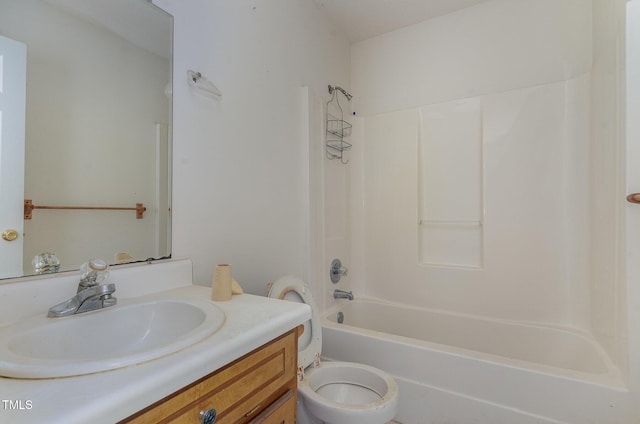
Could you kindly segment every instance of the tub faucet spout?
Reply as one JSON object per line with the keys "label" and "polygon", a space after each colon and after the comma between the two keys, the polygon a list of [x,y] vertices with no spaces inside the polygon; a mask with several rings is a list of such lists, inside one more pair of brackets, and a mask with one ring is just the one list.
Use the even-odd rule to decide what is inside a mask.
{"label": "tub faucet spout", "polygon": [[334,299],[344,299],[353,300],[354,298],[353,294],[350,290],[349,292],[337,289],[335,289],[333,295]]}

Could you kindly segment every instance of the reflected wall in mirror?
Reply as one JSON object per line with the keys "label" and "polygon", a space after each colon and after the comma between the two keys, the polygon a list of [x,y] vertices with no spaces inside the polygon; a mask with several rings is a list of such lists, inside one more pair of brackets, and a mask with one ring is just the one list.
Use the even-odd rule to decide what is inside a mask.
{"label": "reflected wall in mirror", "polygon": [[[19,237],[12,241],[0,239],[0,279],[34,274],[32,259],[39,254],[53,252],[60,260],[60,271],[76,269],[90,258],[101,258],[113,263],[123,257],[133,261],[170,256],[171,238],[170,224],[171,142],[172,17],[146,0],[0,0],[0,79],[0,93],[2,86],[17,88],[22,84],[13,69],[17,69],[9,45],[26,51],[26,87],[21,87],[27,104],[23,125],[11,107],[21,103],[0,94],[0,231],[15,230]],[[139,202],[146,208],[142,219],[136,219],[136,211],[47,209],[34,209],[31,219],[23,219],[24,199],[29,199],[37,206],[135,207]],[[10,156],[20,159],[24,151],[24,182],[19,171],[6,176]],[[3,129],[22,126],[23,138]],[[18,190],[19,199],[8,195]]]}

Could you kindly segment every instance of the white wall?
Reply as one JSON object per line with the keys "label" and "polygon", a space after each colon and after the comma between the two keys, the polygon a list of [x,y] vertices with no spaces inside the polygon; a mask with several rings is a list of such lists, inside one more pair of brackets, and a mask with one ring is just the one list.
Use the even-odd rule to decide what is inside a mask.
{"label": "white wall", "polygon": [[591,263],[591,327],[594,335],[619,364],[624,364],[626,360],[626,291],[624,287],[624,236],[624,221],[621,217],[626,195],[624,190],[625,172],[624,128],[625,118],[624,97],[617,94],[625,92],[624,74],[625,54],[625,30],[626,0],[593,0],[593,50],[591,118],[592,141],[590,154],[591,180],[591,220],[592,254],[594,259]]}
{"label": "white wall", "polygon": [[[158,0],[157,4],[175,15],[173,256],[190,257],[194,263],[194,278],[199,284],[210,285],[215,263],[231,263],[235,277],[247,292],[265,295],[267,283],[285,274],[293,274],[309,279],[309,156],[308,137],[303,137],[307,109],[302,107],[301,88],[307,86],[323,97],[328,84],[349,85],[349,43],[343,35],[329,24],[311,0],[250,1]],[[186,69],[198,70],[213,81],[224,94],[221,100],[213,101],[190,91],[185,78]]]}
{"label": "white wall", "polygon": [[[0,28],[3,34],[27,44],[27,111],[26,136],[25,199],[32,199],[35,205],[90,206],[118,206],[133,207],[139,202],[148,207],[143,220],[136,219],[135,212],[34,210],[32,220],[25,221],[24,268],[26,273],[32,272],[31,261],[37,253],[54,252],[60,258],[63,269],[76,269],[91,256],[112,260],[115,253],[125,251],[137,258],[145,259],[155,254],[156,184],[156,122],[167,124],[169,101],[164,94],[164,88],[171,78],[167,59],[148,52],[112,33],[53,7],[43,1],[21,0],[13,2],[4,2],[0,14]],[[122,63],[127,63],[127,73],[123,72]]]}
{"label": "white wall", "polygon": [[[625,241],[626,263],[625,269],[628,297],[618,302],[629,307],[618,317],[624,324],[621,329],[621,336],[628,340],[628,350],[625,349],[624,355],[628,355],[629,363],[629,384],[631,395],[637,397],[640,392],[640,335],[637,330],[636,323],[640,322],[640,287],[637,282],[640,275],[640,240],[637,236],[640,232],[640,205],[627,203],[622,209],[626,216],[626,231],[627,237]],[[640,191],[640,169],[637,165],[640,160],[640,121],[634,118],[640,114],[640,0],[633,0],[628,2],[628,11],[626,31],[628,35],[626,49],[626,115],[626,126],[624,134],[626,135],[626,188],[628,193],[636,193]],[[633,403],[635,417],[640,417],[640,405],[637,401]],[[622,32],[619,40],[624,40]]]}
{"label": "white wall", "polygon": [[[367,294],[404,303],[496,317],[537,321],[589,328],[589,188],[589,124],[590,72],[592,60],[592,2],[580,0],[556,1],[494,0],[356,44],[352,48],[352,88],[356,96],[353,107],[365,124],[355,144],[362,145],[362,169],[352,169],[353,174],[364,174],[359,202],[365,204],[358,219],[364,222],[364,256],[358,264]],[[475,159],[482,170],[477,176],[480,193],[481,242],[478,247],[475,236],[460,239],[477,244],[469,264],[421,260],[422,250],[435,240],[420,241],[419,211],[425,200],[419,155],[436,116],[448,117],[456,107],[455,101],[477,103],[478,125],[469,132],[482,141],[481,152]],[[452,179],[440,178],[438,199],[426,199],[426,203],[464,196],[477,196]],[[440,136],[446,137],[463,123],[444,119]],[[460,252],[463,241],[459,246],[442,246],[442,251]],[[447,231],[464,231],[446,222]],[[453,234],[440,239],[447,244]]]}
{"label": "white wall", "polygon": [[564,80],[589,71],[591,64],[591,0],[542,0],[533,2],[521,0],[491,0],[472,7],[355,44],[352,48],[352,90],[355,95],[354,109],[362,116],[420,106]]}

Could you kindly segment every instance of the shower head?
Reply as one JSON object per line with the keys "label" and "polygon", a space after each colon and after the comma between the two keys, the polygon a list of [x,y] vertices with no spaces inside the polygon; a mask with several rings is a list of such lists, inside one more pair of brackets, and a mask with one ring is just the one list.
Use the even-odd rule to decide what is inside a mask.
{"label": "shower head", "polygon": [[348,101],[352,101],[351,100],[353,96],[345,90],[339,87],[336,88],[338,89],[344,94]]}
{"label": "shower head", "polygon": [[338,86],[333,86],[329,85],[328,87],[330,95],[331,94],[333,94],[333,91],[336,90],[340,91],[346,97],[348,101],[352,101],[350,100],[354,97],[352,95],[342,88]]}

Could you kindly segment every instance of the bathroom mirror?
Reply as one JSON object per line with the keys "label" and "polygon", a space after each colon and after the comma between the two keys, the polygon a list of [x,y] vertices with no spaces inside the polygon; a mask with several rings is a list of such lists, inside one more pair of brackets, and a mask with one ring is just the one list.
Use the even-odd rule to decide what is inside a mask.
{"label": "bathroom mirror", "polygon": [[[36,255],[52,253],[60,260],[59,271],[74,270],[90,258],[101,258],[112,264],[168,257],[171,251],[171,193],[172,43],[173,17],[146,0],[0,0],[0,79],[4,73],[5,94],[16,88],[18,101],[3,100],[0,83],[0,132],[0,234],[0,279],[35,274],[32,261]],[[24,181],[19,170],[7,175],[8,159],[13,154],[12,164],[22,166],[21,150],[15,134],[23,126]],[[26,109],[21,125],[12,106],[20,111],[20,86]],[[10,200],[1,197],[12,192],[19,193]]]}

